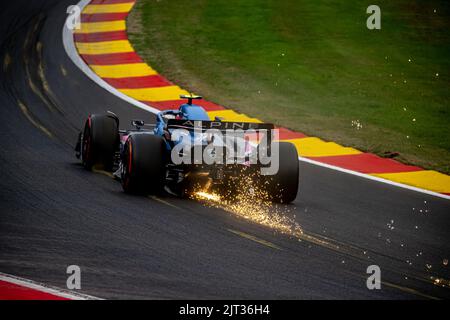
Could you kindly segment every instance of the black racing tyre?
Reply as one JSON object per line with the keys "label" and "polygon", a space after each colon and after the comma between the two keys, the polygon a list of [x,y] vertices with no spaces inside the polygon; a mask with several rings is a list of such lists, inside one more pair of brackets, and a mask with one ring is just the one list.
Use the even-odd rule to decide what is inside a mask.
{"label": "black racing tyre", "polygon": [[111,115],[95,114],[89,116],[86,121],[83,133],[82,150],[81,149],[83,166],[90,171],[94,165],[99,166],[104,170],[111,171],[113,168],[115,153],[118,148],[119,142],[118,119]]}
{"label": "black racing tyre", "polygon": [[162,191],[164,186],[165,174],[166,151],[164,141],[162,137],[144,133],[134,134],[129,136],[125,144],[122,159],[122,169],[121,180],[123,189],[126,193],[141,194],[155,194]]}
{"label": "black racing tyre", "polygon": [[286,142],[279,142],[279,170],[275,175],[265,176],[266,189],[270,198],[273,202],[284,203],[289,203],[295,200],[298,191],[299,177],[299,163],[297,150],[293,144]]}

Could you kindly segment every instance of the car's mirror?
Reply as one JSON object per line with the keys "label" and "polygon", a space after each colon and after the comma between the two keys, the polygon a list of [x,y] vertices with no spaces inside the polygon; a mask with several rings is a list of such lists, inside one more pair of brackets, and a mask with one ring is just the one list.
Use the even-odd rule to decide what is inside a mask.
{"label": "car's mirror", "polygon": [[144,126],[145,124],[146,123],[142,120],[132,120],[131,124],[137,128],[139,129],[140,128]]}

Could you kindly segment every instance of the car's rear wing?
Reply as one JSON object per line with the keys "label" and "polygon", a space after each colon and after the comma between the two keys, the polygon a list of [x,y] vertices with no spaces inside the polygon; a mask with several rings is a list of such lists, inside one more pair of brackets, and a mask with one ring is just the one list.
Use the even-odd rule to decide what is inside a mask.
{"label": "car's rear wing", "polygon": [[225,132],[228,130],[253,130],[257,131],[264,130],[270,131],[274,129],[274,124],[264,123],[238,122],[214,121],[207,121],[185,120],[169,119],[167,123],[167,129],[182,129],[189,130],[200,129],[203,131],[214,129]]}
{"label": "car's rear wing", "polygon": [[216,121],[203,121],[185,120],[169,119],[167,123],[167,129],[172,129],[187,130],[191,132],[199,131],[206,132],[209,130],[218,131],[224,136],[241,137],[258,145],[261,141],[265,140],[269,149],[271,142],[278,140],[278,135],[275,135],[275,128],[273,124],[265,123],[236,122]]}

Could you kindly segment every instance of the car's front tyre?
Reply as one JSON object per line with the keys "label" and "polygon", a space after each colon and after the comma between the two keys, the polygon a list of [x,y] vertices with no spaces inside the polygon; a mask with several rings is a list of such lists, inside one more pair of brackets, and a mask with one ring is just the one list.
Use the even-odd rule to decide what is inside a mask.
{"label": "car's front tyre", "polygon": [[118,148],[119,142],[118,119],[111,115],[93,114],[87,118],[83,131],[81,147],[81,152],[82,164],[86,169],[91,170],[93,166],[99,166],[106,171],[110,171],[113,169],[115,153]]}

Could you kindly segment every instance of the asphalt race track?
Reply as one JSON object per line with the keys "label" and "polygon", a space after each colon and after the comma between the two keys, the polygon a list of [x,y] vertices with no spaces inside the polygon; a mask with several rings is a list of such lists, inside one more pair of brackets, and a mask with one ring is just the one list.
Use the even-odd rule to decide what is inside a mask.
{"label": "asphalt race track", "polygon": [[[0,135],[1,139],[0,154],[0,271],[64,288],[66,284],[68,265],[80,265],[82,272],[82,292],[107,299],[128,298],[172,299],[177,298],[331,299],[335,298],[392,299],[449,298],[450,218],[450,201],[301,162],[300,175],[301,184],[297,200],[289,208],[289,213],[303,228],[305,236],[299,239],[247,221],[232,214],[196,201],[179,199],[170,196],[146,197],[131,196],[123,193],[120,184],[104,174],[86,172],[75,158],[73,148],[78,132],[88,114],[110,110],[118,114],[125,128],[133,117],[153,120],[153,115],[138,109],[113,96],[90,80],[67,57],[62,41],[62,32],[67,6],[75,2],[63,0],[16,0],[12,2],[2,2],[0,10]],[[373,264],[381,266],[382,290],[367,290],[367,267]]]}

